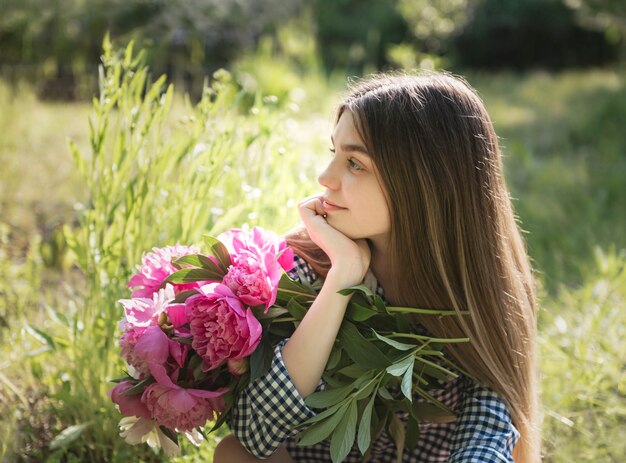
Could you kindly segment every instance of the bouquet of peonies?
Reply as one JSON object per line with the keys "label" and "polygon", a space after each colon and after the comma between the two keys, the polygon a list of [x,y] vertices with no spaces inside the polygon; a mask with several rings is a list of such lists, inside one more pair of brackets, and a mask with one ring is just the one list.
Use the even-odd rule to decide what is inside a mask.
{"label": "bouquet of peonies", "polygon": [[[205,236],[206,253],[195,247],[178,245],[155,249],[143,257],[138,273],[131,277],[128,286],[133,289],[130,299],[121,299],[125,314],[120,323],[120,353],[128,366],[127,375],[117,380],[109,395],[124,417],[120,422],[121,436],[131,444],[146,442],[170,455],[179,453],[178,438],[182,434],[198,446],[202,440],[207,422],[214,422],[210,432],[220,427],[227,419],[237,394],[249,381],[268,373],[275,344],[291,335],[316,297],[321,281],[314,286],[289,279],[286,273],[294,266],[294,256],[284,240],[271,232],[255,226],[251,231],[233,229],[214,238]],[[373,437],[384,427],[390,431],[398,446],[408,445],[417,438],[419,418],[452,419],[451,411],[428,394],[429,385],[456,377],[455,368],[443,355],[442,348],[446,342],[464,342],[468,339],[436,339],[414,333],[410,314],[456,315],[455,311],[447,311],[385,306],[382,300],[362,284],[343,290],[341,294],[353,294],[324,375],[325,389],[306,398],[307,404],[321,412],[305,423],[301,435],[301,445],[311,445],[330,436],[332,461],[341,461],[357,439],[359,448],[365,455]],[[405,430],[396,422],[396,411],[409,413],[409,424]],[[413,392],[427,399],[423,404],[412,403]]]}

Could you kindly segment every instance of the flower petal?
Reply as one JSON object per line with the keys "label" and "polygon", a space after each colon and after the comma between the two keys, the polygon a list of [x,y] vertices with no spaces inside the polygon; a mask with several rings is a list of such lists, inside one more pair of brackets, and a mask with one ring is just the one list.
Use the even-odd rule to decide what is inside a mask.
{"label": "flower petal", "polygon": [[169,354],[169,339],[159,326],[149,326],[146,330],[140,337],[135,346],[134,351],[137,356],[149,364],[154,363],[161,364],[166,362]]}
{"label": "flower petal", "polygon": [[169,319],[174,327],[178,328],[185,324],[189,321],[187,316],[186,307],[185,303],[177,303],[173,304],[169,304],[166,308],[166,311]]}

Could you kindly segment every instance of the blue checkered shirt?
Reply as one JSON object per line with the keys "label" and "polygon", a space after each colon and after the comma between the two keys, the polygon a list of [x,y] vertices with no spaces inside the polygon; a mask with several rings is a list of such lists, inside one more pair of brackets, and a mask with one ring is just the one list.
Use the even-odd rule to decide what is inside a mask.
{"label": "blue checkered shirt", "polygon": [[[520,436],[512,421],[508,410],[502,399],[491,389],[474,383],[468,378],[462,376],[451,382],[443,383],[441,388],[428,392],[458,414],[456,421],[448,423],[419,422],[420,437],[413,451],[403,450],[402,461],[406,463],[438,462],[461,463],[513,463],[512,450]],[[278,344],[268,373],[252,382],[237,396],[230,423],[231,431],[251,454],[263,459],[272,455],[281,444],[285,445],[292,459],[297,462],[330,462],[330,441],[326,440],[311,446],[302,447],[297,445],[297,426],[315,414],[306,404],[294,385],[280,353],[286,340]],[[391,438],[384,430],[372,443],[369,462],[397,462],[397,450]],[[296,255],[296,265],[289,275],[292,279],[305,279],[311,284],[318,276],[304,259]],[[363,462],[363,457],[355,444],[344,462]],[[376,293],[383,297],[382,289],[378,283],[374,282]],[[399,414],[399,418],[406,423],[407,414]],[[423,401],[422,396],[415,396],[414,400]]]}

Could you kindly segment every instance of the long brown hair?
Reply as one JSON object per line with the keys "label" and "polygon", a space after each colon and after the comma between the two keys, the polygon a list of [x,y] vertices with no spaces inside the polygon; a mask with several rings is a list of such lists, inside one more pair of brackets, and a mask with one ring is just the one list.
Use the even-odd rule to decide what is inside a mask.
{"label": "long brown hair", "polygon": [[[395,287],[391,289],[401,305],[469,311],[469,316],[445,317],[422,317],[417,319],[433,336],[470,337],[470,343],[449,345],[448,352],[471,375],[500,394],[508,405],[514,423],[522,436],[514,452],[516,463],[534,463],[540,461],[540,443],[536,354],[536,307],[532,273],[524,242],[517,224],[503,176],[500,151],[493,125],[479,97],[464,80],[441,72],[419,75],[375,75],[356,84],[338,108],[337,121],[345,110],[353,114],[356,126],[372,158],[387,194],[391,220],[390,254]],[[301,226],[286,235],[289,245],[306,259],[324,277],[330,266],[328,258],[309,238]]]}

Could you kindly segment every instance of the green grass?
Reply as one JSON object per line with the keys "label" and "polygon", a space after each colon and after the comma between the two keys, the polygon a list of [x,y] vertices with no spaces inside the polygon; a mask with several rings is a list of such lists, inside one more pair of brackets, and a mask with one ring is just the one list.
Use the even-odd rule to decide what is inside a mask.
{"label": "green grass", "polygon": [[623,179],[626,175],[626,133],[623,129],[626,111],[626,81],[614,70],[597,70],[553,75],[537,72],[525,76],[501,75],[496,78],[478,76],[470,81],[481,91],[502,142],[508,181],[515,199],[515,206],[527,235],[531,255],[542,272],[544,283],[552,293],[562,283],[583,285],[584,270],[593,259],[594,247],[606,249],[612,245],[626,249],[626,190]]}
{"label": "green grass", "polygon": [[604,253],[596,248],[596,265],[586,272],[584,285],[574,288],[561,287],[556,298],[544,298],[540,315],[540,348],[543,402],[545,407],[543,433],[548,462],[592,461],[620,461],[626,453],[626,443],[623,438],[623,430],[626,423],[626,345],[624,341],[626,334],[626,253]]}
{"label": "green grass", "polygon": [[[297,223],[296,201],[316,190],[316,175],[325,160],[334,90],[320,87],[321,78],[290,73],[286,82],[258,78],[259,91],[271,84],[281,99],[261,98],[223,73],[203,102],[191,104],[159,82],[152,93],[143,91],[144,75],[139,67],[132,76],[110,55],[110,79],[98,104],[56,105],[37,101],[28,88],[11,89],[0,82],[0,163],[0,417],[0,461],[162,461],[145,446],[129,447],[116,435],[119,416],[105,394],[110,387],[103,379],[116,376],[122,368],[115,344],[115,326],[122,313],[115,301],[126,294],[124,284],[143,251],[155,245],[198,242],[202,234],[245,224],[262,225],[281,233]],[[549,74],[467,76],[484,98],[503,142],[507,177],[541,283],[540,342],[546,461],[617,461],[626,453],[619,433],[626,421],[623,342],[626,313],[626,203],[626,141],[619,122],[626,119],[625,83],[611,70]],[[214,437],[199,449],[185,445],[185,455],[173,461],[211,461]],[[243,59],[238,73],[255,73],[268,57]],[[72,425],[86,425],[76,440],[58,440],[59,433]],[[69,137],[76,142],[74,161],[65,141]],[[288,88],[302,88],[311,105],[302,99]]]}

